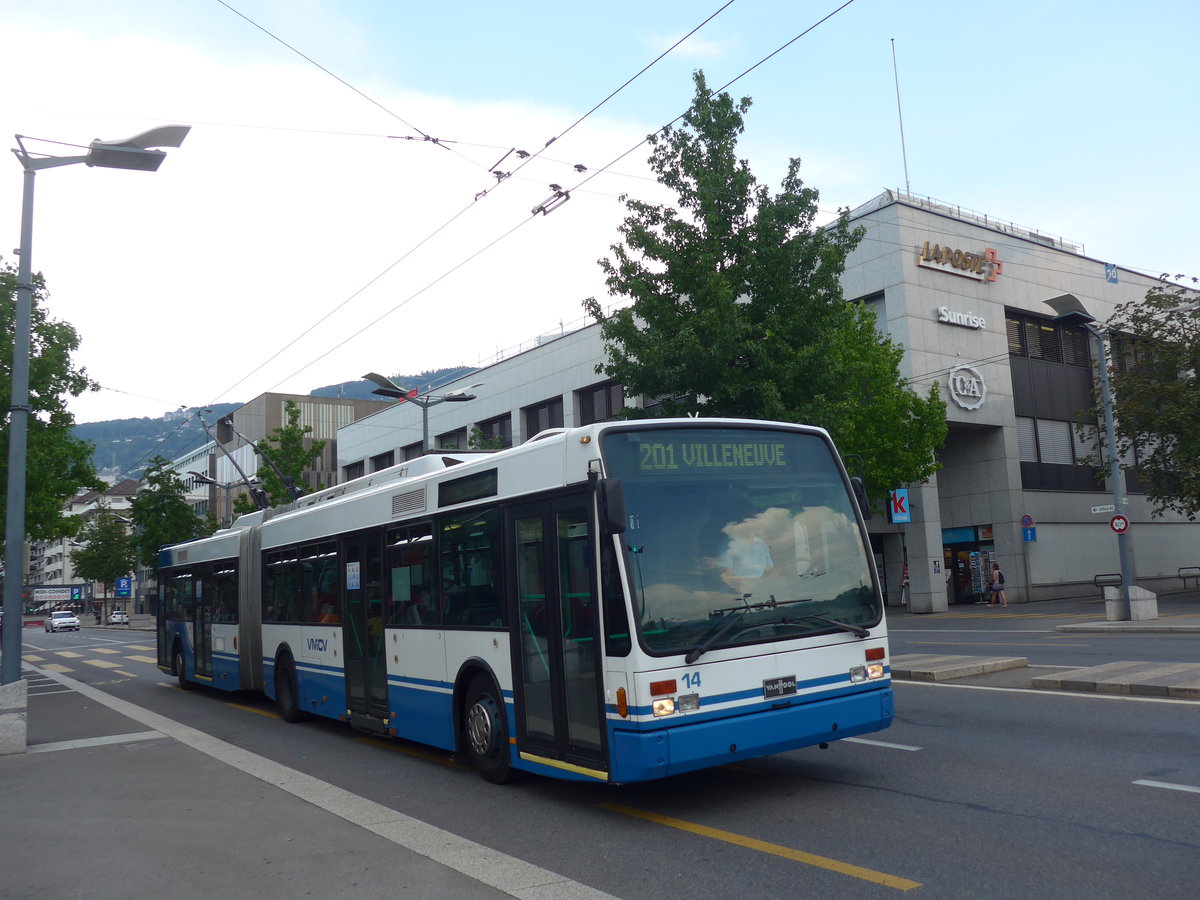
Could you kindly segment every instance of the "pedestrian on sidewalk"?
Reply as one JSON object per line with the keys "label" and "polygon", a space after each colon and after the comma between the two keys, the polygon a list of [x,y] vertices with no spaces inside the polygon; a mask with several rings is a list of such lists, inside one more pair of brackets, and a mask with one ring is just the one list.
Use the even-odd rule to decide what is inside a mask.
{"label": "pedestrian on sidewalk", "polygon": [[1003,573],[1000,569],[998,563],[992,563],[991,599],[989,603],[989,607],[1000,605],[1007,609],[1007,602],[1005,588],[1005,578]]}

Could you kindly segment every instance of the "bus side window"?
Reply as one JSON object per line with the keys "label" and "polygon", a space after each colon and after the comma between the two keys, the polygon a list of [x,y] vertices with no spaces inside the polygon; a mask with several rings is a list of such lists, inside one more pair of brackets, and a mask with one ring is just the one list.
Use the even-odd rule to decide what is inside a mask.
{"label": "bus side window", "polygon": [[413,625],[436,626],[441,624],[434,574],[432,523],[425,522],[393,529],[387,534],[388,595],[386,620],[393,625]]}

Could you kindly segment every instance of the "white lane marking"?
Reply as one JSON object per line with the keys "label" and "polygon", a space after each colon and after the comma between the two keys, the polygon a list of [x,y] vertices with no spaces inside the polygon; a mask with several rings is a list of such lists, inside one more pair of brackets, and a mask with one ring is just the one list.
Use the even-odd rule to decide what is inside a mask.
{"label": "white lane marking", "polygon": [[1200,794],[1200,787],[1194,786],[1162,782],[1151,780],[1134,780],[1132,784],[1171,790]]}
{"label": "white lane marking", "polygon": [[157,731],[146,732],[107,736],[85,739],[30,745],[26,751],[30,753],[40,753],[107,745],[122,743],[126,743],[165,738],[165,735]]}
{"label": "white lane marking", "polygon": [[841,740],[845,742],[855,743],[884,748],[908,751],[918,751],[924,749],[921,747],[861,738],[850,737]]}
{"label": "white lane marking", "polygon": [[484,884],[523,900],[543,900],[547,897],[564,900],[617,900],[611,895],[437,827],[246,750],[66,676],[30,667],[87,697],[219,761],[293,795],[317,807]]}
{"label": "white lane marking", "polygon": [[943,682],[929,682],[892,679],[892,685],[911,685],[969,690],[1021,693],[1045,697],[1067,697],[1077,699],[1136,702],[1181,705],[1200,709],[1200,701],[1183,699],[1152,697],[1059,690],[1060,689],[1032,689],[977,685],[955,684]]}

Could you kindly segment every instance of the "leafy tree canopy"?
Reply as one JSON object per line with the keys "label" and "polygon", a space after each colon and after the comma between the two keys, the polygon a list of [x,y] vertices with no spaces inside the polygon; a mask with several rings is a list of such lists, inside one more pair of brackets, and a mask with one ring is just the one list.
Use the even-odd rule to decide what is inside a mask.
{"label": "leafy tree canopy", "polygon": [[198,517],[187,502],[185,484],[170,466],[170,462],[162,457],[154,457],[145,471],[146,487],[138,492],[131,502],[131,517],[135,532],[134,540],[139,562],[157,571],[157,554],[161,547],[207,535],[215,529],[215,522]]}
{"label": "leafy tree canopy", "polygon": [[[74,417],[67,409],[68,399],[98,388],[82,368],[76,367],[71,359],[81,340],[72,325],[49,318],[43,306],[48,296],[40,274],[34,278],[31,317],[25,523],[27,535],[35,539],[54,539],[74,534],[79,522],[63,513],[64,502],[86,489],[103,490],[105,485],[97,480],[92,463],[92,445],[71,435]],[[18,272],[12,265],[0,259],[0,401],[9,405],[12,394],[13,341]],[[7,418],[0,433],[0,482],[7,484],[10,431]],[[6,495],[0,497],[0,519],[7,518]]]}
{"label": "leafy tree canopy", "polygon": [[[1200,385],[1196,374],[1200,364],[1200,293],[1195,289],[1200,280],[1193,278],[1191,289],[1164,278],[1141,299],[1120,305],[1106,324],[1112,335],[1109,365],[1119,449],[1124,459],[1135,448],[1138,472],[1158,515],[1170,510],[1194,520],[1200,512]],[[1103,411],[1097,408],[1092,414],[1099,419]]]}
{"label": "leafy tree canopy", "polygon": [[80,528],[78,538],[85,546],[70,553],[74,571],[85,580],[102,583],[106,596],[110,594],[116,579],[132,574],[137,560],[137,546],[129,532],[127,522],[105,505],[101,503],[96,513]]}
{"label": "leafy tree canopy", "polygon": [[[275,428],[269,436],[255,445],[255,449],[264,459],[265,465],[259,467],[258,476],[262,482],[262,488],[271,504],[277,506],[293,500],[292,487],[296,489],[299,497],[310,492],[303,479],[303,473],[322,455],[326,441],[311,439],[312,426],[299,426],[300,408],[292,399],[285,401],[286,426]],[[233,509],[239,514],[252,511],[256,508],[246,495],[238,495]]]}
{"label": "leafy tree canopy", "polygon": [[901,484],[923,481],[939,468],[934,455],[946,436],[945,406],[935,385],[925,397],[910,390],[898,370],[904,349],[877,331],[870,310],[844,301],[839,281],[848,254],[860,241],[864,230],[851,228],[845,210],[830,226],[815,228],[819,193],[801,182],[799,159],[791,159],[778,193],[761,186],[735,149],[752,101],[709,92],[702,72],[695,73],[695,100],[678,128],[668,126],[648,139],[653,149],[649,161],[660,183],[676,192],[675,206],[655,205],[622,196],[629,213],[619,230],[624,242],[611,246],[613,258],[600,260],[610,293],[632,302],[608,315],[594,297],[584,302],[585,310],[600,323],[608,361],[597,369],[622,383],[626,393],[661,401],[659,415],[696,414],[799,422],[823,426],[830,431],[844,456],[856,456],[876,498]]}

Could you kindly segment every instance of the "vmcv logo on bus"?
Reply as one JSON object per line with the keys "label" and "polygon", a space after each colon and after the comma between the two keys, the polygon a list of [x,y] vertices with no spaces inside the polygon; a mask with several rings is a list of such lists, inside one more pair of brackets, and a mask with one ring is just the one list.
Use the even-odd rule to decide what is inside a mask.
{"label": "vmcv logo on bus", "polygon": [[986,397],[986,386],[982,375],[976,370],[968,366],[956,366],[950,370],[948,377],[948,385],[952,399],[962,408],[968,410],[973,410],[981,407]]}
{"label": "vmcv logo on bus", "polygon": [[308,650],[315,650],[319,652],[325,652],[328,648],[328,639],[310,637],[307,641]]}

